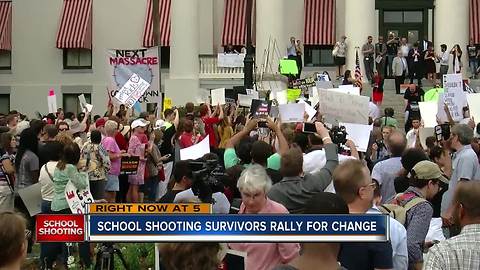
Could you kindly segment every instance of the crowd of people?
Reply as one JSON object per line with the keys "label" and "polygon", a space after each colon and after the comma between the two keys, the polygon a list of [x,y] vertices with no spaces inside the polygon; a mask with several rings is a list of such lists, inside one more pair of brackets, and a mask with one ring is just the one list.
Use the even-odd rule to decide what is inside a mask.
{"label": "crowd of people", "polygon": [[[25,254],[31,253],[35,238],[24,236],[23,231],[35,232],[35,217],[31,217],[18,191],[39,182],[41,186],[42,213],[72,214],[65,197],[65,186],[71,182],[77,189],[88,188],[96,201],[119,203],[157,202],[166,203],[199,202],[212,203],[213,213],[264,214],[274,213],[339,214],[391,213],[391,241],[378,243],[229,243],[228,248],[247,253],[247,269],[364,269],[445,269],[479,269],[480,248],[480,180],[479,146],[480,128],[471,119],[458,123],[445,123],[449,128],[449,134],[431,134],[424,146],[420,141],[421,115],[415,114],[404,132],[399,129],[392,108],[387,108],[384,115],[371,116],[373,129],[366,153],[357,151],[355,142],[348,140],[342,144],[335,143],[319,112],[311,121],[315,126],[316,133],[302,133],[303,123],[281,123],[280,119],[253,117],[235,104],[211,106],[208,102],[197,106],[189,102],[182,107],[165,110],[159,120],[154,113],[143,112],[137,115],[122,105],[116,107],[110,104],[104,116],[59,111],[31,120],[16,110],[0,117],[0,145],[1,153],[0,186],[0,249],[4,250],[0,256],[0,267],[10,266],[16,270]],[[220,244],[206,243],[188,244],[172,243],[161,245],[161,263],[168,269],[186,269],[194,264],[196,269],[221,269],[222,263],[217,255],[224,248]],[[180,160],[179,150],[197,144],[208,137],[211,151],[194,163],[211,164],[224,175],[213,181],[199,179],[190,160]],[[43,269],[51,269],[53,265],[66,265],[65,243],[41,243],[40,259]],[[121,157],[139,156],[137,174],[121,175]],[[427,238],[431,219],[440,219],[446,239],[439,242]],[[92,244],[80,243],[79,248],[82,265],[86,268],[92,265]]]}

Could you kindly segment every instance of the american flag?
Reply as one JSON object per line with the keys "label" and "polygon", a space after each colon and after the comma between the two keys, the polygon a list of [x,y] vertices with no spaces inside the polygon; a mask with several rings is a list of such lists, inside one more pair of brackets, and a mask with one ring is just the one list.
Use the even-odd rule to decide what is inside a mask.
{"label": "american flag", "polygon": [[356,50],[356,60],[355,64],[356,62],[355,71],[355,78],[357,81],[361,81],[362,77],[361,73],[360,64],[358,53],[358,50]]}

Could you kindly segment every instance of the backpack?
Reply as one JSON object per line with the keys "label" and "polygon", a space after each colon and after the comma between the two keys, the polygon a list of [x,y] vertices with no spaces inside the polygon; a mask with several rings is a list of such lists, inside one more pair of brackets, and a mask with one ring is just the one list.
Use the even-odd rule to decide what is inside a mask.
{"label": "backpack", "polygon": [[[406,213],[412,208],[420,203],[427,201],[424,199],[416,196],[412,193],[398,193],[395,197],[390,203],[384,204],[379,206],[379,210],[383,213],[388,215],[396,220],[406,227]],[[408,201],[406,204],[402,205],[401,202],[404,201]]]}

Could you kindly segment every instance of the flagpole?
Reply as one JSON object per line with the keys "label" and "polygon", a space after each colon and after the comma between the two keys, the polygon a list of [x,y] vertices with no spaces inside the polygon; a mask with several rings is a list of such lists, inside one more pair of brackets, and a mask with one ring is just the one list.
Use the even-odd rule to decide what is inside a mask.
{"label": "flagpole", "polygon": [[160,104],[157,103],[156,109],[157,111],[156,115],[158,119],[159,117],[163,111],[163,97],[164,97],[161,84],[162,81],[161,76],[161,40],[160,21],[159,4],[159,0],[153,0],[152,7],[153,28],[154,38],[154,43],[157,47],[158,55],[158,72],[159,92],[162,100],[159,102]]}

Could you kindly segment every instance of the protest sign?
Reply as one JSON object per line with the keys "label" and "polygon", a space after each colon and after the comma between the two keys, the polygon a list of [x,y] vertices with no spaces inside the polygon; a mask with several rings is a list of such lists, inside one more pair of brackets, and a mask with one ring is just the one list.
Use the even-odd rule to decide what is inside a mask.
{"label": "protest sign", "polygon": [[433,88],[429,90],[424,94],[424,101],[426,102],[433,101],[437,102],[439,98],[439,94],[443,94],[444,92],[444,88]]}
{"label": "protest sign", "polygon": [[298,69],[297,64],[295,60],[285,59],[281,59],[279,63],[280,67],[280,73],[283,75],[297,75],[298,73]]}
{"label": "protest sign", "polygon": [[205,154],[210,153],[209,136],[208,134],[203,140],[196,144],[186,148],[180,149],[180,159],[182,160],[197,159],[203,157]]}
{"label": "protest sign", "polygon": [[288,104],[283,104],[279,105],[279,113],[282,123],[290,123],[303,122],[304,115],[305,111],[305,103],[292,103]]}
{"label": "protest sign", "polygon": [[222,105],[226,104],[225,95],[225,88],[220,88],[216,89],[212,89],[211,92],[211,104],[216,106],[217,104]]}
{"label": "protest sign", "polygon": [[41,190],[41,185],[40,183],[36,183],[27,187],[18,189],[18,193],[28,211],[30,215],[30,216],[34,216],[40,213],[41,213],[41,205],[42,201]]}
{"label": "protest sign", "polygon": [[443,78],[443,85],[446,92],[453,91],[463,91],[463,85],[462,74],[444,74],[442,80]]}
{"label": "protest sign", "polygon": [[253,99],[250,108],[250,114],[254,117],[266,118],[269,114],[271,107],[271,101],[267,101],[263,100]]}
{"label": "protest sign", "polygon": [[150,86],[138,100],[139,104],[150,103],[162,104],[159,80],[159,65],[158,50],[156,46],[148,49],[143,48],[139,49],[108,49],[106,55],[107,76],[109,77],[109,85],[110,97],[114,97],[117,93],[134,73],[150,84]]}
{"label": "protest sign", "polygon": [[320,88],[327,89],[334,88],[333,83],[330,81],[318,81],[316,82],[316,86],[319,90]]}
{"label": "protest sign", "polygon": [[250,107],[251,104],[253,99],[253,96],[250,95],[238,94],[238,97],[239,105],[243,107]]}
{"label": "protest sign", "polygon": [[436,119],[438,108],[437,102],[419,102],[419,106],[421,118],[425,127],[435,127],[437,124],[437,119]]}
{"label": "protest sign", "polygon": [[276,99],[278,104],[286,104],[288,103],[287,90],[283,90],[283,91],[272,92],[271,97],[272,95],[272,99]]}
{"label": "protest sign", "polygon": [[[308,117],[307,121],[311,121],[316,115],[317,114],[317,110],[309,104],[303,100],[300,100],[299,103],[304,103],[305,105],[305,112],[307,113]],[[313,106],[313,103],[312,104]]]}
{"label": "protest sign", "polygon": [[287,100],[288,102],[292,102],[296,100],[301,94],[301,90],[299,89],[287,89]]}
{"label": "protest sign", "polygon": [[453,120],[457,122],[463,119],[463,107],[467,105],[467,99],[466,95],[463,91],[457,91],[448,91],[443,94],[439,94],[438,107],[438,118],[443,122],[447,122],[448,118],[444,109],[444,105],[447,105],[451,116]]}
{"label": "protest sign", "polygon": [[349,123],[340,123],[339,125],[345,127],[347,132],[347,139],[349,139],[353,141],[358,151],[362,152],[366,152],[367,150],[371,132],[374,126],[368,125]]}
{"label": "protest sign", "polygon": [[128,157],[126,156],[121,158],[121,168],[120,170],[122,175],[132,175],[137,174],[139,163],[140,158],[137,156],[132,156]]}
{"label": "protest sign", "polygon": [[480,93],[477,93],[473,94],[467,94],[467,99],[469,107],[470,115],[470,117],[473,117],[476,122],[480,121]]}
{"label": "protest sign", "polygon": [[430,137],[431,136],[435,136],[434,127],[420,127],[419,130],[419,136],[420,142],[423,148],[423,149],[427,149],[426,142],[426,138]]}
{"label": "protest sign", "polygon": [[326,74],[317,74],[317,81],[330,81],[330,79],[328,75]]}
{"label": "protest sign", "polygon": [[316,82],[315,78],[311,77],[307,78],[294,80],[292,84],[294,89],[295,88],[308,88],[314,86],[316,86]]}
{"label": "protest sign", "polygon": [[130,108],[134,106],[135,104],[148,88],[150,84],[138,75],[134,73],[125,84],[117,93],[115,97],[121,104],[125,104],[126,107]]}
{"label": "protest sign", "polygon": [[220,67],[234,68],[239,67],[244,67],[244,62],[245,54],[235,54],[237,53],[230,54],[222,53],[218,53],[217,56],[217,66]]}
{"label": "protest sign", "polygon": [[336,121],[341,122],[361,124],[368,124],[369,106],[369,98],[365,96],[359,96],[342,93],[338,93],[333,91],[325,90],[319,90],[319,108],[321,113],[328,118],[332,119]]}
{"label": "protest sign", "polygon": [[93,108],[93,105],[87,103],[85,98],[84,94],[82,94],[78,96],[79,102],[80,102],[80,106],[82,110],[84,113],[91,112]]}
{"label": "protest sign", "polygon": [[163,106],[164,104],[163,108],[164,112],[166,109],[171,109],[172,107],[172,102],[171,98],[165,98],[163,102]]}
{"label": "protest sign", "polygon": [[344,88],[330,88],[326,90],[335,92],[348,94],[353,95],[360,96],[360,88],[358,87],[348,87]]}
{"label": "protest sign", "polygon": [[70,180],[65,187],[65,197],[70,209],[73,214],[84,214],[86,209],[86,204],[94,203],[93,197],[88,186],[84,189],[77,189]]}
{"label": "protest sign", "polygon": [[58,108],[57,105],[56,96],[54,92],[54,90],[53,88],[49,90],[49,95],[47,97],[48,109],[49,113],[56,113]]}

